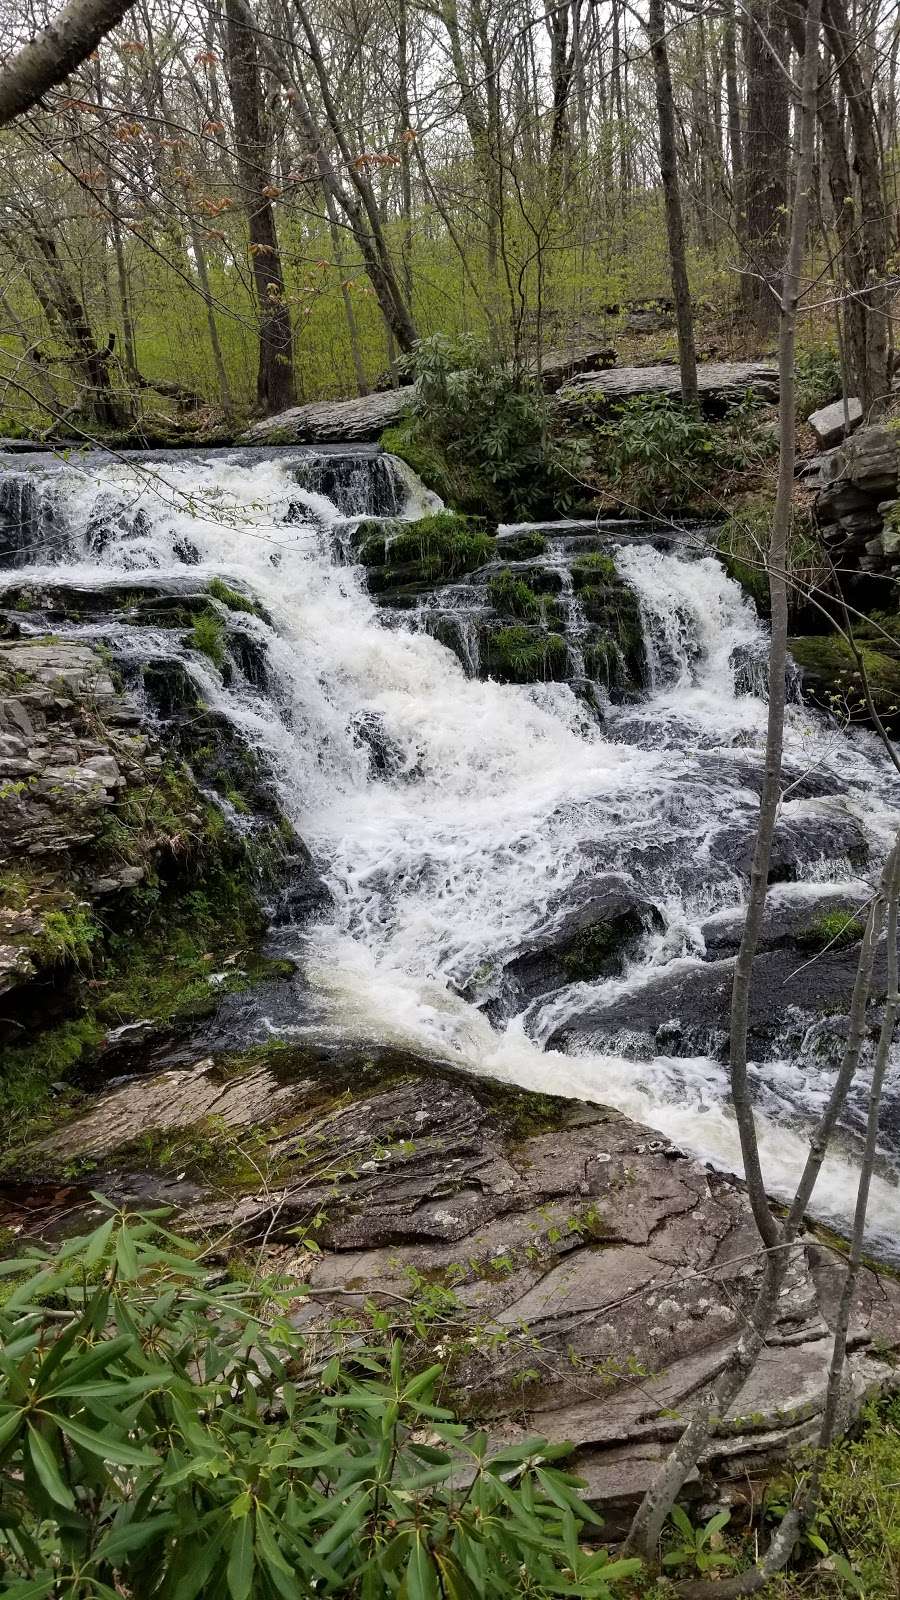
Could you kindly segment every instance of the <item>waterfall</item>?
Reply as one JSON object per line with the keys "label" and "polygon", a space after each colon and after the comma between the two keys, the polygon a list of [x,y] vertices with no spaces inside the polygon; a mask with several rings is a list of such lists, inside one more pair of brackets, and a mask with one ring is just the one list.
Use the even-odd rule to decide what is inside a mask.
{"label": "waterfall", "polygon": [[[727,933],[738,925],[744,891],[736,851],[753,826],[766,711],[747,663],[763,657],[766,639],[754,611],[716,560],[687,546],[656,548],[633,529],[601,531],[640,607],[647,654],[646,693],[596,714],[564,682],[519,686],[478,680],[476,646],[467,644],[470,673],[417,609],[392,614],[375,606],[345,537],[355,517],[418,515],[436,503],[406,468],[373,450],[307,451],[285,449],[56,463],[33,458],[0,474],[0,587],[60,583],[97,589],[144,581],[171,586],[221,577],[259,598],[263,615],[221,613],[224,625],[249,637],[265,665],[264,678],[235,669],[229,680],[172,634],[118,622],[54,621],[53,629],[101,637],[116,653],[177,653],[197,680],[203,702],[226,715],[270,766],[285,811],[313,852],[332,903],[312,925],[277,933],[318,1000],[279,1031],[393,1043],[531,1088],[600,1100],[722,1168],[739,1171],[739,1143],[726,1105],[727,1073],[710,1041],[728,1023],[721,1010],[705,1021],[662,1011],[661,1026],[645,1024],[657,1001],[697,974],[727,974]],[[788,707],[785,763],[796,778],[781,811],[794,866],[770,898],[784,917],[801,915],[841,893],[860,905],[900,812],[898,785],[873,736],[845,735],[805,706]],[[806,1151],[807,1131],[833,1077],[833,1063],[808,1018],[786,1019],[782,1041],[755,1064],[763,1164],[773,1194],[791,1192]],[[576,978],[530,995],[515,987],[509,965],[597,894],[633,895],[646,913],[621,970],[588,982]],[[864,1114],[865,1070],[847,1117],[846,1141],[829,1160],[817,1202],[822,1214],[845,1222],[856,1195],[853,1138]],[[900,1241],[900,1193],[894,1154],[885,1148],[872,1199],[873,1234]],[[443,600],[448,624],[462,628],[481,603],[477,589],[458,584]],[[871,845],[872,866],[859,864],[857,838]]]}

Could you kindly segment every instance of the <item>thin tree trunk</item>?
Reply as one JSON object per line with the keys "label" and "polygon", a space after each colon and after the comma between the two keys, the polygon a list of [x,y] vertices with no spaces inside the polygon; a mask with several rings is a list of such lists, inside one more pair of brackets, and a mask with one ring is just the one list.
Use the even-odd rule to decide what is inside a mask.
{"label": "thin tree trunk", "polygon": [[248,29],[243,9],[232,0],[225,0],[229,88],[233,107],[240,186],[248,222],[253,274],[259,318],[259,357],[257,377],[257,407],[264,414],[280,411],[295,404],[292,325],[287,301],[271,198],[265,192],[269,185],[268,144],[254,31]]}
{"label": "thin tree trunk", "polygon": [[713,1417],[723,1415],[753,1368],[776,1311],[792,1245],[801,1224],[840,1108],[856,1070],[876,944],[880,932],[884,901],[878,896],[871,910],[859,965],[843,1062],[829,1103],[811,1142],[809,1158],[783,1232],[774,1222],[765,1192],[746,1071],[747,1007],[753,960],[764,910],[772,838],[780,793],[787,624],[785,566],[795,457],[794,342],[800,276],[813,171],[814,128],[820,0],[810,0],[806,25],[800,141],[790,243],[782,286],[779,347],[780,405],[780,452],[778,491],[768,559],[773,612],[769,670],[770,699],[765,772],[746,921],[734,975],[731,1056],[732,1094],[739,1129],[751,1204],[765,1251],[764,1279],[744,1329],[722,1374],[698,1404],[691,1421],[638,1508],[629,1533],[628,1546],[652,1561],[665,1519],[708,1439]]}
{"label": "thin tree trunk", "polygon": [[660,167],[664,196],[670,268],[677,327],[682,400],[686,406],[696,410],[698,404],[697,371],[690,289],[687,268],[682,210],[676,158],[676,138],[673,93],[665,34],[665,0],[649,0],[649,32],[653,64],[659,129]]}
{"label": "thin tree trunk", "polygon": [[778,324],[777,296],[773,291],[782,270],[786,243],[788,146],[790,128],[788,83],[785,60],[787,49],[784,8],[779,0],[752,0],[745,36],[745,56],[747,72],[747,123],[744,158],[745,245],[750,259],[743,280],[743,303],[760,334],[772,333]]}
{"label": "thin tree trunk", "polygon": [[196,222],[191,218],[191,242],[206,313],[207,329],[222,409],[228,419],[234,415],[234,407],[216,322],[205,251]]}
{"label": "thin tree trunk", "polygon": [[726,0],[723,28],[728,131],[731,170],[733,214],[735,233],[739,247],[744,245],[746,229],[744,185],[743,145],[737,65],[735,18],[733,0]]}

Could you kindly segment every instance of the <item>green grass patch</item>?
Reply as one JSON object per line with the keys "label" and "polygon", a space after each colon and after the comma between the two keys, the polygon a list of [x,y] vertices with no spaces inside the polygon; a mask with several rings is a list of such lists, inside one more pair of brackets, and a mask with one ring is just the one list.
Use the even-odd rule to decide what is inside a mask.
{"label": "green grass patch", "polygon": [[798,937],[798,942],[807,947],[819,951],[829,948],[842,949],[858,942],[864,935],[864,925],[853,913],[841,910],[820,913]]}
{"label": "green grass patch", "polygon": [[211,610],[202,612],[195,616],[192,629],[186,641],[191,648],[204,655],[221,671],[224,667],[227,659],[224,640],[225,632],[221,618]]}

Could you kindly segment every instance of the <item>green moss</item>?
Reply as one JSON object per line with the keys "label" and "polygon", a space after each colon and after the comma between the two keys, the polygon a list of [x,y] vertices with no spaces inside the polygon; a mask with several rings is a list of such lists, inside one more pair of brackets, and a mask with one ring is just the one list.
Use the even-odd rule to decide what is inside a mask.
{"label": "green moss", "polygon": [[544,603],[540,595],[525,581],[509,568],[505,568],[491,578],[488,585],[488,592],[492,605],[500,612],[529,621],[540,621],[544,614]]}
{"label": "green moss", "polygon": [[8,873],[3,887],[11,903],[34,905],[44,929],[35,940],[35,958],[64,968],[54,985],[54,1006],[70,1019],[41,1028],[39,1016],[32,1021],[33,1033],[4,1049],[0,1078],[0,1112],[18,1147],[51,1105],[51,1087],[73,1069],[89,1067],[112,1029],[135,1021],[176,1028],[214,1011],[222,994],[290,973],[291,964],[267,960],[258,951],[265,924],[259,904],[260,892],[292,842],[274,823],[246,840],[228,827],[219,809],[202,798],[185,766],[169,761],[144,784],[128,788],[118,800],[91,849],[91,872],[101,876],[125,864],[142,866],[142,881],[106,904],[102,924],[82,906],[56,902],[45,911],[48,890],[36,868]]}
{"label": "green moss", "polygon": [[530,683],[545,681],[558,681],[564,679],[567,665],[567,649],[565,639],[558,633],[548,632],[521,624],[493,630],[488,634],[483,651],[483,663],[486,674],[503,682]]}
{"label": "green moss", "polygon": [[502,544],[502,556],[509,561],[531,560],[542,555],[546,552],[547,543],[545,535],[537,531],[527,531],[510,536],[505,534]]}
{"label": "green moss", "polygon": [[596,587],[600,579],[610,582],[618,582],[618,575],[614,559],[609,555],[598,552],[591,552],[577,557],[572,566],[572,575],[574,588],[577,592],[589,586]]}
{"label": "green moss", "polygon": [[191,633],[187,641],[191,648],[203,654],[221,671],[227,660],[224,639],[224,628],[220,617],[212,611],[206,611],[195,616]]}
{"label": "green moss", "polygon": [[383,523],[369,518],[358,526],[356,537],[358,558],[369,570],[369,586],[376,593],[405,584],[430,584],[446,581],[484,565],[494,554],[494,542],[483,519],[463,516],[451,511],[442,511],[411,521],[396,519]]}
{"label": "green moss", "polygon": [[623,940],[623,929],[607,922],[597,922],[577,935],[570,947],[562,957],[562,964],[570,982],[587,981],[595,977],[609,966],[611,958],[617,955]]}
{"label": "green moss", "polygon": [[[789,640],[790,653],[803,672],[803,689],[808,698],[835,714],[840,721],[867,722],[869,715],[862,675],[850,646],[837,632],[832,634],[795,637]],[[876,648],[863,636],[858,644],[876,711],[890,731],[896,731],[900,725],[900,664],[888,651],[890,644],[879,639],[884,648]]]}
{"label": "green moss", "polygon": [[864,926],[856,916],[842,909],[820,914],[798,935],[798,942],[814,950],[822,950],[828,947],[840,949],[858,942],[863,936]]}
{"label": "green moss", "polygon": [[104,1155],[104,1164],[114,1169],[145,1170],[171,1175],[183,1175],[191,1181],[201,1183],[212,1181],[219,1185],[236,1188],[259,1186],[263,1176],[271,1181],[273,1175],[268,1169],[265,1138],[261,1129],[235,1128],[216,1116],[208,1116],[184,1127],[151,1129]]}
{"label": "green moss", "polygon": [[472,1091],[483,1106],[495,1115],[512,1141],[517,1144],[535,1136],[565,1127],[572,1112],[572,1102],[562,1097],[515,1088],[488,1079],[473,1082]]}
{"label": "green moss", "polygon": [[68,909],[52,909],[43,914],[40,932],[35,937],[33,945],[34,956],[40,965],[87,964],[90,960],[92,946],[100,934],[100,929],[90,909],[81,905]]}
{"label": "green moss", "polygon": [[422,438],[410,418],[386,429],[381,435],[380,442],[382,448],[405,462],[419,477],[427,487],[451,505],[458,505],[459,501],[468,499],[465,486],[453,472],[443,453],[437,445]]}
{"label": "green moss", "polygon": [[208,593],[232,611],[257,615],[261,615],[261,608],[258,602],[244,595],[229,585],[222,578],[214,577],[207,585]]}

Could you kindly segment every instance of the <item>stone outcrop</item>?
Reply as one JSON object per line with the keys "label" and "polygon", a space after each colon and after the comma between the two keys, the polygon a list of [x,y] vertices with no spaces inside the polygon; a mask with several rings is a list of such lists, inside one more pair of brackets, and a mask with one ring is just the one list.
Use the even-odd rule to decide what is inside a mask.
{"label": "stone outcrop", "polygon": [[[237,441],[243,444],[345,443],[372,442],[401,417],[410,404],[413,392],[408,386],[348,400],[305,404],[253,424]],[[681,392],[678,366],[666,364],[617,368],[602,365],[583,368],[580,363],[588,357],[550,351],[542,364],[542,383],[563,412],[581,404],[586,396],[605,396],[611,403],[640,395],[657,394],[675,397]],[[714,412],[741,400],[750,388],[762,400],[778,400],[777,368],[768,362],[707,362],[698,366],[698,388],[705,408]],[[609,352],[591,351],[591,357],[609,357]]]}
{"label": "stone outcrop", "polygon": [[815,436],[818,446],[822,449],[827,449],[838,445],[861,425],[863,413],[861,402],[855,397],[845,401],[839,400],[823,407],[810,414],[807,421]]}
{"label": "stone outcrop", "polygon": [[[261,902],[296,921],[321,902],[322,888],[305,849],[283,818],[266,772],[227,719],[202,706],[185,662],[160,649],[160,633],[171,627],[186,659],[197,645],[190,627],[199,617],[220,619],[223,674],[257,642],[241,626],[253,602],[220,584],[216,604],[202,582],[172,588],[123,582],[107,590],[55,582],[43,588],[7,586],[0,616],[0,770],[0,1112],[42,1109],[65,1090],[66,1075],[76,1068],[81,1081],[139,1068],[158,1045],[193,1033],[200,1019],[215,1015],[233,991],[277,984],[293,966],[264,955],[261,944],[267,925]],[[42,634],[49,616],[63,620],[116,617],[110,636],[116,645],[132,626],[136,648],[115,662],[109,650],[73,636]],[[265,668],[252,654],[244,663],[251,673]],[[21,1134],[7,1130],[4,1158]],[[236,608],[228,630],[220,618]]]}
{"label": "stone outcrop", "polygon": [[850,440],[822,460],[820,467],[816,514],[822,537],[834,562],[843,570],[870,573],[893,572],[900,564],[900,526],[891,515],[898,493],[898,476],[900,472],[900,451],[896,432],[889,426],[880,424],[860,429]]}
{"label": "stone outcrop", "polygon": [[[585,372],[575,377],[559,395],[559,403],[563,408],[579,402],[585,395],[602,396],[612,403],[637,396],[653,394],[677,397],[680,393],[680,374],[677,364],[660,364],[635,367],[625,367],[606,372]],[[699,363],[697,371],[698,391],[704,408],[713,411],[741,401],[749,389],[760,399],[778,401],[778,378],[776,365],[765,362],[712,362]]]}
{"label": "stone outcrop", "polygon": [[[428,1348],[449,1362],[450,1398],[503,1445],[536,1434],[576,1443],[574,1464],[614,1532],[684,1423],[699,1388],[715,1374],[737,1337],[759,1279],[759,1249],[742,1188],[688,1157],[651,1131],[595,1106],[521,1093],[388,1051],[327,1055],[289,1049],[239,1058],[210,1058],[117,1088],[34,1153],[49,1204],[79,1205],[71,1183],[54,1202],[53,1173],[79,1161],[90,1173],[84,1185],[115,1197],[177,1204],[182,1228],[228,1232],[229,1245],[263,1243],[273,1265],[298,1282],[297,1319],[310,1329],[372,1303],[401,1320],[416,1297],[442,1291],[446,1320],[434,1323]],[[830,1351],[829,1331],[841,1286],[841,1256],[811,1231],[797,1245],[777,1318],[760,1363],[711,1441],[687,1490],[696,1494],[768,1469],[813,1436],[821,1411]],[[865,1270],[854,1303],[848,1366],[848,1411],[897,1378],[891,1359],[900,1326],[900,1282]],[[35,1190],[35,1224],[23,1206],[6,1214],[20,1228],[49,1223]],[[202,1171],[214,1134],[233,1164]],[[314,1221],[315,1254],[296,1245]],[[253,1162],[234,1166],[243,1141]]]}
{"label": "stone outcrop", "polygon": [[47,941],[47,918],[76,905],[83,894],[97,899],[139,883],[145,874],[142,865],[106,860],[93,871],[85,862],[119,793],[160,768],[160,757],[151,750],[134,708],[117,691],[105,661],[91,646],[24,639],[0,644],[0,869],[6,873],[0,907],[0,994],[31,977],[54,953]]}

